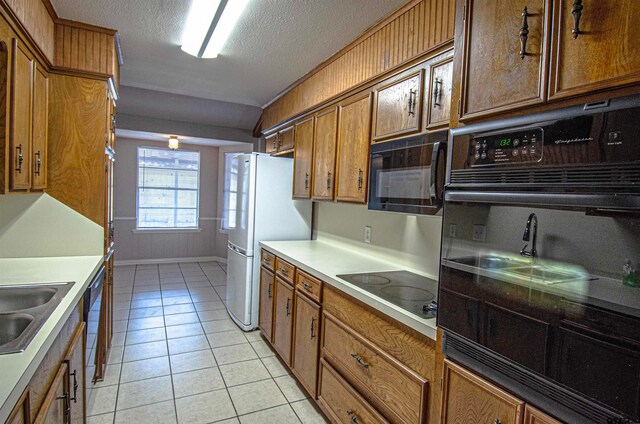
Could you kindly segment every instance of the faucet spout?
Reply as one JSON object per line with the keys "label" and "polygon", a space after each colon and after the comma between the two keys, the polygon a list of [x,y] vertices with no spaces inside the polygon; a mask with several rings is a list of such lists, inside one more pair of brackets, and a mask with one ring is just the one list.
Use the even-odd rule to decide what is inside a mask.
{"label": "faucet spout", "polygon": [[[536,244],[537,240],[537,229],[538,221],[537,217],[535,213],[531,213],[528,218],[525,228],[523,236],[523,241],[531,241],[531,232],[533,233],[533,237],[531,249],[527,252],[528,243],[523,247],[520,252],[521,256],[526,257],[532,257],[532,258],[537,256]],[[531,227],[533,223],[533,231]]]}

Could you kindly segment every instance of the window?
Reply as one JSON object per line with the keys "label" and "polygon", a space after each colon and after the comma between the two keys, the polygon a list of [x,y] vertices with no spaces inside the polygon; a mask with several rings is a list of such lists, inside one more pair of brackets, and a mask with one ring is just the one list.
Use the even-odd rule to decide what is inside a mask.
{"label": "window", "polygon": [[139,147],[138,152],[137,222],[137,228],[144,229],[152,228],[171,229],[193,229],[198,227],[199,181],[199,170],[200,156],[199,152],[187,151],[174,151],[166,149]]}
{"label": "window", "polygon": [[238,161],[233,159],[244,153],[234,153],[224,153],[224,160],[225,169],[224,180],[224,193],[223,206],[222,227],[223,231],[235,228],[236,222],[237,181],[238,171]]}

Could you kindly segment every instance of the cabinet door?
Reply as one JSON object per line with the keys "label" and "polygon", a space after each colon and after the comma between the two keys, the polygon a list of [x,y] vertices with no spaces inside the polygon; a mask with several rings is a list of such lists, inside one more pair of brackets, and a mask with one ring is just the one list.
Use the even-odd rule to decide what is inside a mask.
{"label": "cabinet door", "polygon": [[314,161],[312,182],[313,186],[312,196],[314,200],[332,200],[334,196],[335,162],[336,158],[337,134],[337,121],[338,117],[337,108],[334,107],[319,113],[316,117],[314,143]]}
{"label": "cabinet door", "polygon": [[67,366],[69,371],[68,375],[68,379],[70,415],[70,424],[81,424],[84,422],[85,410],[85,378],[84,355],[84,347],[86,342],[85,333],[86,324],[81,322],[76,331],[63,361]]}
{"label": "cabinet door", "polygon": [[264,337],[268,340],[273,343],[273,334],[272,330],[273,326],[273,311],[274,277],[274,273],[261,266],[260,273],[260,289],[259,312],[259,327],[261,330]]}
{"label": "cabinet door", "polygon": [[433,65],[430,70],[430,86],[428,102],[428,110],[427,127],[428,129],[442,126],[445,127],[449,125],[450,112],[451,108],[451,101],[453,62],[453,58],[450,58]]}
{"label": "cabinet door", "polygon": [[371,118],[371,95],[367,94],[354,97],[343,102],[340,106],[338,137],[338,147],[336,195],[336,200],[361,203],[365,203],[367,198],[367,190],[369,155]]}
{"label": "cabinet door", "polygon": [[[545,101],[547,57],[545,38],[548,32],[549,0],[468,0],[466,8],[462,90],[462,119],[482,116],[541,103]],[[526,32],[526,43],[521,43],[520,33],[524,36]],[[525,7],[527,16],[525,21]]]}
{"label": "cabinet door", "polygon": [[33,60],[30,55],[16,39],[13,40],[11,113],[10,136],[10,158],[11,190],[27,189],[31,188],[31,154],[32,114]]}
{"label": "cabinet door", "polygon": [[320,311],[320,306],[304,295],[296,290],[295,303],[295,320],[293,340],[293,352],[292,367],[293,371],[313,398],[316,398],[318,369],[319,349]]}
{"label": "cabinet door", "polygon": [[279,132],[278,151],[283,151],[290,150],[294,148],[294,127],[291,127],[284,129]]}
{"label": "cabinet door", "polygon": [[277,151],[278,147],[278,134],[276,133],[269,136],[265,137],[265,152],[268,153],[274,153]]}
{"label": "cabinet door", "polygon": [[47,144],[48,122],[48,74],[36,64],[34,75],[33,98],[32,143],[33,148],[32,153],[32,169],[33,173],[32,182],[32,188],[37,189],[41,189],[46,188],[47,166]]}
{"label": "cabinet door", "polygon": [[627,84],[640,82],[640,35],[635,27],[640,21],[640,3],[636,0],[617,0],[613,1],[591,0],[574,1],[570,0],[554,1],[554,31],[552,45],[550,87],[550,99],[562,98],[574,95],[583,94]]}
{"label": "cabinet door", "polygon": [[[632,416],[637,416],[640,412],[640,350],[636,349],[629,349],[622,341],[615,343],[607,341],[604,334],[595,333],[591,335],[561,327],[559,333],[561,349],[558,367],[559,381],[563,384],[580,392],[602,403]],[[629,394],[626,396],[619,396],[620,393]]]}
{"label": "cabinet door", "polygon": [[59,424],[68,422],[69,404],[69,396],[67,384],[68,374],[68,369],[66,364],[62,363],[59,368],[35,420],[34,424]]}
{"label": "cabinet door", "polygon": [[478,321],[479,313],[479,300],[442,288],[440,291],[440,296],[439,303],[448,307],[441,309],[438,314],[438,326],[454,332],[474,341],[478,341],[478,337],[479,325]]}
{"label": "cabinet door", "polygon": [[525,403],[450,361],[445,358],[444,367],[444,372],[441,419],[441,423],[486,423],[517,424],[521,423]]}
{"label": "cabinet door", "polygon": [[29,390],[28,386],[24,391],[15,405],[7,420],[4,424],[30,424],[30,411]]}
{"label": "cabinet door", "polygon": [[291,365],[291,348],[292,334],[293,312],[293,288],[283,280],[276,276],[275,283],[275,298],[274,321],[273,335],[274,345],[280,356],[287,365]]}
{"label": "cabinet door", "polygon": [[312,161],[314,129],[314,119],[310,118],[295,125],[295,139],[294,162],[293,195],[294,198],[310,198],[311,186]]}
{"label": "cabinet door", "polygon": [[524,424],[561,424],[561,422],[538,410],[530,405],[526,405],[524,413]]}
{"label": "cabinet door", "polygon": [[376,94],[375,120],[373,140],[377,140],[419,131],[420,127],[422,108],[422,88],[424,85],[424,69],[403,78],[379,89]]}

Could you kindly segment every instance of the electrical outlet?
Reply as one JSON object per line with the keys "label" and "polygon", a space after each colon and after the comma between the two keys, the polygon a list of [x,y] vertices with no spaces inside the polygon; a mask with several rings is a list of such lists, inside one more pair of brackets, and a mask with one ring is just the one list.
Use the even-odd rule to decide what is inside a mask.
{"label": "electrical outlet", "polygon": [[486,226],[484,225],[473,225],[473,240],[476,241],[484,242],[486,238]]}
{"label": "electrical outlet", "polygon": [[371,236],[372,230],[370,226],[365,226],[364,229],[364,242],[366,243],[370,243],[371,241]]}
{"label": "electrical outlet", "polygon": [[457,225],[455,224],[450,224],[449,229],[449,237],[454,238],[456,238],[457,229]]}

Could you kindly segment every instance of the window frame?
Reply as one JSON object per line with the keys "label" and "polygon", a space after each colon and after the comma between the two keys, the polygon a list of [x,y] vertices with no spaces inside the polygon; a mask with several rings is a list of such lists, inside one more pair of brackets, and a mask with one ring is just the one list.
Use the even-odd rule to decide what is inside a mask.
{"label": "window frame", "polygon": [[[197,150],[182,150],[180,151],[198,154],[198,165],[196,181],[197,181],[196,196],[196,204],[195,209],[196,213],[195,222],[195,226],[183,227],[139,227],[140,203],[140,178],[141,174],[140,159],[140,154],[141,150],[146,149],[161,151],[174,152],[173,150],[167,148],[152,146],[147,146],[139,145],[136,149],[136,224],[133,233],[147,233],[151,232],[160,233],[177,233],[181,232],[186,233],[197,232],[201,232],[200,221],[200,199],[201,177],[201,152]],[[173,188],[167,187],[144,187],[148,189],[166,189],[178,191],[182,190],[187,191],[195,191],[192,189],[181,189],[174,186]],[[194,209],[192,208],[177,208],[179,207],[169,208],[160,207],[157,209],[173,209],[175,215],[179,209]],[[183,170],[194,171],[185,168],[154,168],[161,169]],[[144,208],[147,209],[154,209],[152,208]]]}

